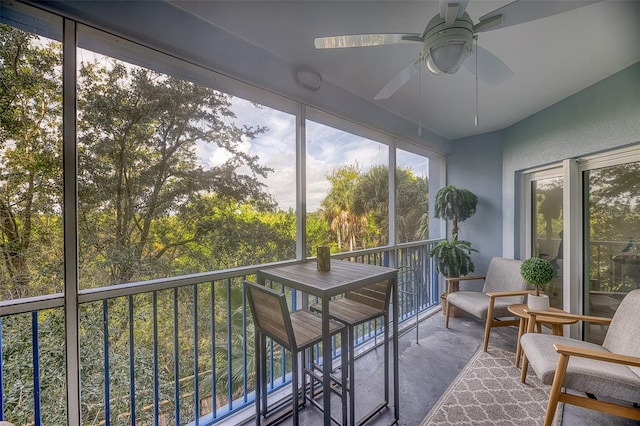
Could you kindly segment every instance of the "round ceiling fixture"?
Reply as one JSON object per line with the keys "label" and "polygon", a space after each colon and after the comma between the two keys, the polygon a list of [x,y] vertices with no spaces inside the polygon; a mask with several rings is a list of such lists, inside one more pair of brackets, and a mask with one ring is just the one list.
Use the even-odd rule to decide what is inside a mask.
{"label": "round ceiling fixture", "polygon": [[308,90],[312,91],[316,91],[320,89],[322,82],[322,77],[317,71],[306,68],[301,68],[296,70],[294,74],[294,78],[297,84],[302,87]]}
{"label": "round ceiling fixture", "polygon": [[460,67],[463,61],[468,57],[472,50],[474,33],[473,32],[473,23],[469,15],[465,12],[461,18],[455,20],[452,26],[447,26],[445,19],[437,15],[430,21],[425,32],[423,50],[423,60],[431,73],[435,75],[444,73],[449,74],[455,73]]}

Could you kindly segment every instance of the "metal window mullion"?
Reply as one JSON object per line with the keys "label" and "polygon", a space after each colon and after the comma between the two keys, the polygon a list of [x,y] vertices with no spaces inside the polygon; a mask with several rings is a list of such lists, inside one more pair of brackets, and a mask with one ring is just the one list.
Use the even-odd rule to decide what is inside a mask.
{"label": "metal window mullion", "polygon": [[306,147],[306,106],[300,102],[296,117],[296,212],[296,259],[301,260],[305,260],[307,256],[306,243]]}
{"label": "metal window mullion", "polygon": [[395,189],[396,179],[396,152],[397,148],[395,142],[389,146],[388,152],[390,157],[388,159],[389,165],[388,169],[389,173],[388,180],[389,178],[389,183],[388,187],[389,191],[388,195],[389,205],[388,211],[389,215],[388,244],[396,248],[397,243],[396,220],[396,193]]}
{"label": "metal window mullion", "polygon": [[63,24],[63,171],[64,271],[65,351],[66,362],[67,424],[71,426],[79,426],[82,422],[81,417],[79,327],[78,306],[78,255],[77,210],[78,201],[77,192],[76,114],[76,88],[77,38],[75,21],[64,19]]}

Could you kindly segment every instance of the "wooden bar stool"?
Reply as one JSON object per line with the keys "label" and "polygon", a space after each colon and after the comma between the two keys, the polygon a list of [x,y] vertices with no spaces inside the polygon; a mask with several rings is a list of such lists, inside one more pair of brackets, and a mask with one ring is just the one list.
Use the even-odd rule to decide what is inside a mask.
{"label": "wooden bar stool", "polygon": [[[389,398],[389,331],[388,326],[390,297],[391,293],[391,282],[388,280],[345,293],[345,297],[329,301],[329,313],[331,318],[345,325],[348,330],[349,360],[348,386],[349,400],[350,424],[355,426],[355,381],[354,377],[355,347],[355,328],[359,325],[382,317],[384,326],[384,369],[385,373],[384,402],[374,408],[360,420],[359,425],[367,421],[388,404]],[[311,310],[321,311],[321,304],[313,304]]]}
{"label": "wooden bar stool", "polygon": [[[306,375],[310,374],[317,379],[317,374],[306,368],[305,351],[322,341],[322,321],[318,315],[305,310],[300,310],[290,313],[287,306],[285,295],[263,286],[244,280],[245,291],[251,311],[255,328],[256,368],[256,425],[261,425],[261,415],[266,419],[268,414],[267,399],[266,366],[266,337],[270,338],[292,353],[292,382],[293,424],[297,426],[299,422],[298,376],[300,372],[297,354],[301,354],[302,366],[302,406],[307,402],[306,387]],[[342,405],[342,424],[346,426],[347,418],[346,382],[347,360],[346,351],[342,350],[341,359],[341,372],[342,376],[339,382]],[[342,342],[346,342],[347,336],[346,327],[335,321],[330,321],[330,335],[340,333]],[[324,398],[330,398],[330,395],[323,395]],[[333,360],[322,360],[329,363]],[[262,411],[260,406],[262,402]]]}

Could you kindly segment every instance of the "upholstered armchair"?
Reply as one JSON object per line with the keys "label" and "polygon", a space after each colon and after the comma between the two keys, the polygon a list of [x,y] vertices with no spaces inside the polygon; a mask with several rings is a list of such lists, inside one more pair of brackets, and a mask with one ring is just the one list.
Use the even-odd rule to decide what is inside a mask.
{"label": "upholstered armchair", "polygon": [[[521,337],[521,343],[524,353],[521,381],[525,382],[529,363],[543,384],[552,385],[544,425],[551,425],[558,402],[562,402],[600,411],[640,421],[640,409],[637,405],[640,401],[640,288],[627,294],[618,307],[612,319],[559,312],[538,312],[530,311],[529,332]],[[532,327],[537,315],[564,317],[600,324],[610,324],[602,345],[549,334],[532,333]],[[567,393],[567,390],[572,390],[584,394]]]}
{"label": "upholstered armchair", "polygon": [[[445,327],[448,328],[451,309],[454,306],[480,319],[486,319],[483,351],[487,352],[491,328],[504,326],[519,325],[519,319],[513,319],[513,315],[506,309],[509,305],[523,303],[525,295],[531,292],[527,290],[527,284],[520,274],[521,261],[517,260],[498,257],[494,257],[491,261],[485,276],[468,276],[453,278],[446,278],[447,286],[447,291],[445,313]],[[479,282],[483,283],[482,291],[454,291],[454,286],[462,281]],[[509,317],[512,319],[502,320],[497,320],[504,317]]]}

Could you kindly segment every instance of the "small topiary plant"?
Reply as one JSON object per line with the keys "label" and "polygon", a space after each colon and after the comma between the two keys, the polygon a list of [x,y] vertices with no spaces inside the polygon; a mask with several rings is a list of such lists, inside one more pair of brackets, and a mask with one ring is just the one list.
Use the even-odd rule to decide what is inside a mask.
{"label": "small topiary plant", "polygon": [[536,296],[540,296],[540,289],[545,289],[554,276],[554,270],[552,264],[548,261],[544,259],[536,257],[533,257],[526,260],[521,264],[520,273],[524,280],[528,283],[535,286],[536,290]]}

